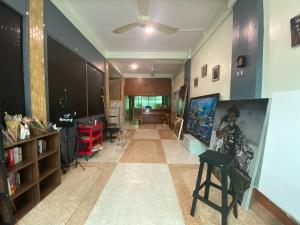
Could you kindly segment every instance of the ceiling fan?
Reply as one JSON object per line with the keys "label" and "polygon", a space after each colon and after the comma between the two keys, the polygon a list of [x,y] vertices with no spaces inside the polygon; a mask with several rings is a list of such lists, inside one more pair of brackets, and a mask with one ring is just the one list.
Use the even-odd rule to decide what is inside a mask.
{"label": "ceiling fan", "polygon": [[149,0],[137,0],[138,12],[139,16],[137,17],[137,21],[120,27],[113,30],[112,32],[117,34],[121,34],[126,32],[133,28],[138,27],[145,28],[150,27],[156,30],[168,35],[176,33],[178,30],[178,28],[176,28],[160,23],[151,20],[149,16],[148,17]]}

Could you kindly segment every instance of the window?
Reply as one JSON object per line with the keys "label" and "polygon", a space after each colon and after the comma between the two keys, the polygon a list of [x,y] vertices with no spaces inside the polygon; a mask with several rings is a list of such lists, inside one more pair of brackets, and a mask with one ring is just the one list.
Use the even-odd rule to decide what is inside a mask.
{"label": "window", "polygon": [[[134,96],[134,107],[137,108],[141,108],[150,107],[153,109],[160,109],[164,106],[163,105],[167,103],[167,101],[165,102],[162,100],[169,97],[167,96]],[[166,105],[166,108],[169,108],[169,105]]]}

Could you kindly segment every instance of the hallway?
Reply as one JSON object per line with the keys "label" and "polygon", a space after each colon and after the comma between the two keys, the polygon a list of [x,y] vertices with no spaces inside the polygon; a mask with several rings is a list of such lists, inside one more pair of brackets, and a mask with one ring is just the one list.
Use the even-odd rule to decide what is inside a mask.
{"label": "hallway", "polygon": [[[87,171],[83,171],[79,168],[73,169],[67,174],[62,177],[62,184],[23,218],[17,225],[44,225],[48,224],[57,225],[67,224],[71,225],[145,225],[149,224],[158,225],[173,225],[220,224],[221,220],[220,214],[198,201],[195,217],[189,216],[192,196],[198,170],[198,157],[190,155],[181,142],[177,140],[170,129],[162,125],[145,125],[138,128],[129,126],[128,143],[124,148],[118,144],[117,140],[112,144],[106,142],[103,150],[98,153],[89,161],[81,160]],[[230,214],[229,225],[240,224],[254,224],[271,225],[280,224],[270,213],[257,203],[253,201],[251,210],[245,211],[239,208],[239,221]],[[213,189],[210,198],[219,203],[220,196],[219,192]]]}

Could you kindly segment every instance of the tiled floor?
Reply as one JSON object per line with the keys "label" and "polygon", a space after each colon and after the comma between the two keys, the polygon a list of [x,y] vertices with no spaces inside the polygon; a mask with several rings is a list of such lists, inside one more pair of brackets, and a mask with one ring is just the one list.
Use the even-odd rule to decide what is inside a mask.
{"label": "tiled floor", "polygon": [[[175,139],[171,130],[167,129],[166,125],[143,125],[139,130],[138,125],[127,124],[125,129],[130,129],[127,135],[128,145],[124,147],[117,145],[118,139],[112,144],[105,141],[104,148],[87,162],[83,158],[81,160],[87,171],[83,171],[80,167],[73,169],[68,174],[63,176],[62,184],[21,220],[18,225],[62,225],[66,224],[71,225],[151,225],[216,225],[220,224],[220,214],[198,201],[195,216],[191,217],[189,213],[198,167],[198,157],[190,155],[181,142]],[[258,203],[254,202],[250,211],[239,209],[239,217],[238,221],[230,214],[229,225],[240,224],[245,225],[249,224],[276,225],[280,223]],[[215,201],[219,201],[220,195],[218,191],[212,189],[210,197]]]}
{"label": "tiled floor", "polygon": [[168,224],[173,225],[182,225],[184,223],[180,208],[172,181],[171,175],[169,170],[167,164],[157,164],[147,163],[143,164],[129,163],[119,163],[112,175],[109,181],[92,211],[85,224],[88,225],[104,224],[117,225],[126,224],[134,225],[149,224],[164,225]]}

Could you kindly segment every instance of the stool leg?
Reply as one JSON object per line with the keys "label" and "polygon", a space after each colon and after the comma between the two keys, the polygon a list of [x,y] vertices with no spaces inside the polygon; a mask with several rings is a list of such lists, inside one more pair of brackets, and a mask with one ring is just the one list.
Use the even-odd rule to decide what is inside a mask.
{"label": "stool leg", "polygon": [[206,179],[205,184],[206,182],[205,187],[205,193],[204,197],[207,201],[209,197],[209,192],[211,179],[212,167],[213,166],[209,165],[208,164],[207,175]]}
{"label": "stool leg", "polygon": [[238,218],[238,214],[237,201],[237,193],[235,189],[234,185],[232,185],[233,199],[234,203],[233,204],[233,212],[236,219]]}
{"label": "stool leg", "polygon": [[197,203],[198,195],[200,190],[202,175],[203,174],[204,162],[202,162],[201,161],[200,166],[198,173],[195,189],[193,193],[193,200],[191,209],[190,214],[192,216],[194,216],[196,204]]}
{"label": "stool leg", "polygon": [[110,140],[112,144],[113,142],[113,133],[114,132],[110,131]]}
{"label": "stool leg", "polygon": [[222,215],[222,225],[227,225],[227,219],[228,201],[228,188],[227,173],[226,168],[221,168],[221,172],[222,176],[221,180],[222,184],[222,207],[221,211]]}

